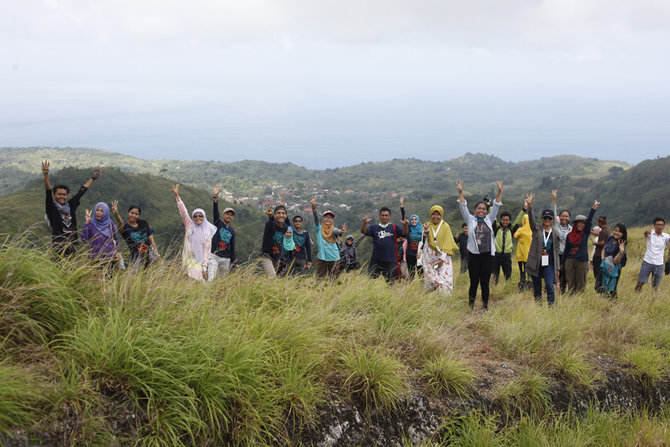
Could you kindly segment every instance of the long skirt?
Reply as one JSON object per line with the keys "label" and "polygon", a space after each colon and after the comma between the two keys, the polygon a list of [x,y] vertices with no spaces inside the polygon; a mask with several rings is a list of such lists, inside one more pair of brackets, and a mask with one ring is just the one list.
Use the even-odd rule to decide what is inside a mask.
{"label": "long skirt", "polygon": [[[424,277],[424,287],[425,291],[430,292],[436,290],[440,291],[443,295],[450,295],[453,288],[453,268],[451,256],[444,253],[441,254],[430,247],[426,246],[423,251],[422,258]],[[435,267],[440,259],[444,260],[442,264],[439,268]]]}

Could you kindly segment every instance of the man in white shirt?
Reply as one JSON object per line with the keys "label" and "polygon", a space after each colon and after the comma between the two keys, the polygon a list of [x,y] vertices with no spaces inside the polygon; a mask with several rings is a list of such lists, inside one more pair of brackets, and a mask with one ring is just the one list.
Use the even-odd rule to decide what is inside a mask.
{"label": "man in white shirt", "polygon": [[665,221],[661,216],[654,219],[654,230],[646,229],[644,234],[647,239],[647,246],[643,262],[638,277],[638,281],[635,290],[639,292],[652,274],[652,286],[655,290],[660,283],[664,272],[664,255],[665,251],[670,245],[670,235],[663,232]]}

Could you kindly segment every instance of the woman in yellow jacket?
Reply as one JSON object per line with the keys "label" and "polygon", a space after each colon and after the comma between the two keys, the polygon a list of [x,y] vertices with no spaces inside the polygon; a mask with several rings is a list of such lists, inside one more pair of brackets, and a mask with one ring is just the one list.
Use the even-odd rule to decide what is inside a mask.
{"label": "woman in yellow jacket", "polygon": [[526,279],[526,272],[525,267],[528,257],[532,240],[532,231],[530,228],[528,215],[527,214],[523,216],[522,226],[514,233],[514,238],[518,240],[516,255],[520,272],[520,277],[519,288],[529,288],[532,283]]}

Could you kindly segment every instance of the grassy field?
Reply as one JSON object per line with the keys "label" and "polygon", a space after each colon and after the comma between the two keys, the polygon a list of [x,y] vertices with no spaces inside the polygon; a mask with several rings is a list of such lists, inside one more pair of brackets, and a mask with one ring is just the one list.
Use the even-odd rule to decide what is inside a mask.
{"label": "grassy field", "polygon": [[172,263],[135,274],[124,272],[107,279],[81,259],[64,266],[49,260],[42,250],[9,239],[0,249],[0,434],[38,438],[47,435],[65,445],[160,445],[295,444],[302,428],[316,422],[317,409],[336,401],[351,403],[364,414],[392,414],[411,391],[447,404],[477,394],[493,401],[494,412],[475,411],[450,417],[425,445],[667,445],[670,441],[670,412],[588,410],[585,414],[555,413],[548,393],[552,385],[559,382],[569,389],[588,389],[603,380],[602,359],[625,368],[634,379],[650,386],[668,378],[670,365],[670,280],[666,279],[658,291],[633,292],[644,247],[640,229],[630,231],[629,263],[624,270],[616,302],[594,293],[591,281],[583,295],[558,296],[555,308],[535,305],[531,294],[516,292],[517,271],[510,282],[493,287],[489,312],[467,307],[467,275],[458,276],[453,295],[425,294],[420,281],[392,285],[355,274],[344,275],[337,282],[318,282],[312,277],[270,280],[257,276],[252,267],[208,286],[186,280]]}

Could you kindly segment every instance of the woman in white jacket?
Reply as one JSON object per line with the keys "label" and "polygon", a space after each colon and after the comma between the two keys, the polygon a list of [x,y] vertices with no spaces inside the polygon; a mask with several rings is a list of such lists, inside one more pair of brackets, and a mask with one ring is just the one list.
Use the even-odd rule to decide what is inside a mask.
{"label": "woman in white jacket", "polygon": [[469,212],[463,191],[463,181],[458,181],[457,186],[459,197],[458,201],[464,221],[467,223],[469,230],[467,246],[469,252],[468,257],[468,269],[470,281],[469,296],[469,305],[473,309],[478,286],[481,286],[483,308],[488,309],[489,291],[489,284],[495,253],[495,238],[493,230],[493,225],[499,209],[502,205],[501,201],[503,186],[501,181],[497,181],[497,194],[489,213],[487,202],[481,201],[476,204],[474,215]]}

